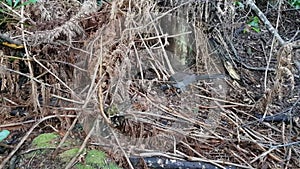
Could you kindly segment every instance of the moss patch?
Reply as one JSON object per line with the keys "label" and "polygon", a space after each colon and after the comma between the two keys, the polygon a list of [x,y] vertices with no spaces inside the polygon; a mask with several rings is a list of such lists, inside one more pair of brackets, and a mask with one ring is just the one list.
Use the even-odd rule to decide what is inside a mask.
{"label": "moss patch", "polygon": [[114,163],[108,162],[106,155],[104,152],[96,150],[91,150],[87,151],[87,154],[85,158],[85,163],[79,163],[75,165],[75,168],[78,169],[96,169],[100,168],[105,169],[121,169]]}
{"label": "moss patch", "polygon": [[65,151],[60,154],[59,155],[60,160],[64,162],[68,162],[69,161],[78,153],[79,149],[80,148],[72,148],[74,149],[70,149]]}
{"label": "moss patch", "polygon": [[32,142],[33,146],[33,147],[40,148],[46,148],[55,147],[57,145],[57,141],[59,141],[56,139],[60,137],[57,134],[53,133],[44,133],[46,134],[41,134],[35,138],[34,139]]}

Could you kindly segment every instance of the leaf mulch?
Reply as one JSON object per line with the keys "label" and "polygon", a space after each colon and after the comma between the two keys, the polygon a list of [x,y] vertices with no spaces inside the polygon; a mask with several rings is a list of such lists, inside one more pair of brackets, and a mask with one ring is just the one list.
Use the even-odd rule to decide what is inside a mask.
{"label": "leaf mulch", "polygon": [[[24,6],[24,14],[18,9],[10,13],[1,13],[2,18],[14,18],[1,23],[1,44],[0,48],[1,64],[1,97],[0,130],[10,130],[10,135],[0,143],[0,168],[76,168],[75,163],[88,164],[85,160],[86,150],[98,149],[106,152],[108,156],[106,163],[113,161],[123,168],[300,168],[299,154],[300,70],[300,45],[299,24],[300,12],[287,2],[264,1],[251,4],[212,2],[150,1],[102,1],[98,3],[88,0],[81,3],[77,1],[50,1]],[[30,143],[38,134],[55,132],[61,137],[46,154],[37,153],[33,156],[28,156],[29,152],[36,151]],[[204,79],[192,82],[179,89],[169,77],[178,72],[201,75],[223,74],[225,78]],[[274,36],[263,19],[258,20],[256,31],[249,24],[257,15],[266,17],[285,44],[281,44],[278,36]],[[58,154],[74,147],[79,148],[78,154],[66,161],[62,161]],[[17,45],[5,45],[4,40]],[[263,13],[258,14],[255,6]],[[8,8],[2,3],[1,8]],[[98,169],[102,166],[91,166]],[[25,24],[21,26],[21,19]],[[186,84],[188,80],[179,84]]]}

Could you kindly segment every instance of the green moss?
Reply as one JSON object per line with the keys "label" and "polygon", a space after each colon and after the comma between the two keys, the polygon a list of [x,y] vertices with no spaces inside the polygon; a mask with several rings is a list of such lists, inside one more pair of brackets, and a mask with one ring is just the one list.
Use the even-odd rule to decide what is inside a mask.
{"label": "green moss", "polygon": [[56,147],[58,135],[54,133],[43,133],[45,134],[41,134],[34,138],[32,142],[31,148],[42,148],[39,150],[33,151],[29,153],[24,154],[24,158],[26,159],[35,158],[41,156],[47,156],[45,155],[49,154],[50,148]]}
{"label": "green moss", "polygon": [[70,161],[78,152],[79,150],[79,148],[72,148],[74,149],[67,150],[63,152],[60,154],[59,155],[59,159],[60,157],[61,161],[66,162]]}
{"label": "green moss", "polygon": [[75,166],[76,169],[95,169],[95,168],[89,165],[77,164]]}
{"label": "green moss", "polygon": [[[107,158],[105,153],[101,151],[95,150],[87,150],[85,149],[83,154],[87,154],[86,155],[84,159],[84,163],[79,163],[75,165],[75,168],[78,169],[97,169],[99,168],[104,169],[121,169],[116,164],[111,162],[107,162]],[[78,153],[79,149],[80,148],[74,148],[65,151],[59,154],[59,160],[65,163],[68,162]]]}
{"label": "green moss", "polygon": [[48,148],[56,146],[57,142],[57,138],[59,137],[57,134],[53,133],[44,133],[46,134],[41,134],[35,138],[34,139],[32,142],[33,146],[33,147],[40,148]]}
{"label": "green moss", "polygon": [[106,156],[104,152],[96,150],[90,150],[87,155],[85,161],[86,159],[86,162],[87,164],[96,165],[100,167],[105,165],[105,162]]}
{"label": "green moss", "polygon": [[104,152],[96,150],[92,150],[88,151],[86,156],[85,159],[85,164],[80,163],[75,165],[75,168],[78,169],[99,169],[97,168],[106,169],[121,169],[114,163],[107,163],[106,160],[107,162],[106,154]]}

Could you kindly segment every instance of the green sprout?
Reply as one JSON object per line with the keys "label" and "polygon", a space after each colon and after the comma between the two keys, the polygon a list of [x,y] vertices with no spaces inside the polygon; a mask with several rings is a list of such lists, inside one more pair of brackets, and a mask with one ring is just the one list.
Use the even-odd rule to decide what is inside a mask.
{"label": "green sprout", "polygon": [[296,10],[300,9],[300,0],[289,0],[289,4],[294,7],[296,8],[294,9],[298,9]]}
{"label": "green sprout", "polygon": [[[259,18],[256,16],[252,18],[252,19],[248,24],[249,27],[256,32],[259,33],[260,31]],[[246,31],[245,29],[244,32]]]}
{"label": "green sprout", "polygon": [[235,1],[234,4],[235,5],[237,9],[242,9],[243,10],[245,6],[244,5],[243,3],[239,1]]}
{"label": "green sprout", "polygon": [[5,2],[6,4],[14,9],[19,8],[23,6],[30,5],[28,4],[33,4],[37,2],[37,0],[29,0],[22,3],[21,4],[21,0],[15,0],[17,1],[10,0],[6,0]]}

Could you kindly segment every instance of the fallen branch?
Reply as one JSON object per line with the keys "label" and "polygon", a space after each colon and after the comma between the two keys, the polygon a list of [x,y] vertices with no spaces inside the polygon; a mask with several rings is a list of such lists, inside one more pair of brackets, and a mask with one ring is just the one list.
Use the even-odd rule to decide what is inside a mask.
{"label": "fallen branch", "polygon": [[[219,167],[217,166],[208,162],[196,161],[190,161],[180,160],[170,159],[163,157],[158,156],[154,157],[136,157],[132,156],[131,158],[130,156],[130,160],[134,166],[139,166],[141,163],[142,162],[148,166],[154,169],[176,169],[185,168],[194,169],[203,168],[212,169],[221,168]],[[233,166],[229,165],[231,166],[226,166],[222,167],[222,168],[227,169],[233,169],[237,167]],[[244,168],[249,168],[244,166],[239,166],[239,167]]]}

